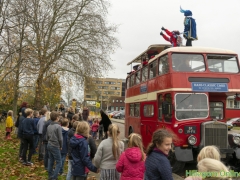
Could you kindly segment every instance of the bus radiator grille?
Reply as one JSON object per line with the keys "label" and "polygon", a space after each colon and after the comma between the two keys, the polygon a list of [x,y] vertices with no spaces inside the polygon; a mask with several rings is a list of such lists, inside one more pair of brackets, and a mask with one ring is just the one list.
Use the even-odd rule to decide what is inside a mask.
{"label": "bus radiator grille", "polygon": [[227,125],[225,124],[211,123],[213,124],[206,124],[205,127],[205,146],[212,145],[214,145],[221,149],[222,148],[227,148],[228,140],[228,135]]}

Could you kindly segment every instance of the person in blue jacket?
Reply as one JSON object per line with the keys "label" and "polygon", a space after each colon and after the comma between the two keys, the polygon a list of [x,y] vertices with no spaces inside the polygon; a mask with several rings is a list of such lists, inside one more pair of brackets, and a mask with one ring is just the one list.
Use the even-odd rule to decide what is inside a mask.
{"label": "person in blue jacket", "polygon": [[149,145],[148,149],[147,150],[147,157],[145,163],[145,180],[173,180],[172,173],[172,169],[170,163],[168,159],[168,154],[171,149],[171,147],[173,136],[170,132],[164,129],[157,129],[153,134],[152,141]]}
{"label": "person in blue jacket", "polygon": [[195,19],[192,18],[192,12],[189,10],[183,10],[180,6],[180,11],[182,14],[183,12],[185,17],[184,22],[184,28],[183,37],[187,40],[186,42],[186,46],[192,46],[192,41],[194,40],[198,40],[197,34],[196,23]]}
{"label": "person in blue jacket", "polygon": [[73,160],[72,171],[73,180],[86,180],[87,178],[88,170],[92,171],[93,172],[98,172],[98,169],[93,165],[91,160],[90,157],[90,150],[87,139],[89,135],[89,131],[90,129],[88,123],[85,121],[80,121],[78,124],[76,131],[76,133],[70,140],[69,146],[70,145],[72,149],[71,151],[71,155]]}

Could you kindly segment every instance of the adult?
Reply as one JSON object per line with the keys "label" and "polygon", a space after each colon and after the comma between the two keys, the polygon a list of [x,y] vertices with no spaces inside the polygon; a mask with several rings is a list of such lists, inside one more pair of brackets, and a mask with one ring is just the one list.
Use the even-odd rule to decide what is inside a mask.
{"label": "adult", "polygon": [[72,120],[73,115],[74,117],[74,111],[73,107],[70,107],[68,110],[67,119],[69,119],[70,123]]}
{"label": "adult", "polygon": [[43,108],[48,109],[46,110],[50,111],[50,107],[48,102],[47,101],[46,106],[45,104]]}
{"label": "adult", "polygon": [[101,118],[101,120],[99,124],[99,125],[103,125],[105,137],[104,135],[105,140],[107,137],[108,139],[108,132],[107,134],[108,128],[108,126],[113,123],[111,121],[109,118],[102,109],[100,112],[102,120]]}
{"label": "adult", "polygon": [[89,113],[89,109],[86,107],[83,108],[82,116],[83,120],[87,121],[88,119]]}
{"label": "adult", "polygon": [[163,34],[162,30],[160,33],[160,34],[165,40],[170,42],[171,43],[173,47],[181,46],[181,41],[180,32],[176,30],[175,30],[171,32],[167,29],[166,30],[163,26],[161,29],[166,32],[167,35]]}
{"label": "adult", "polygon": [[65,112],[65,108],[63,104],[61,102],[59,109],[60,112]]}
{"label": "adult", "polygon": [[192,41],[194,40],[198,40],[197,33],[196,24],[195,19],[192,18],[192,12],[189,10],[183,10],[180,6],[180,11],[182,14],[183,12],[185,17],[184,22],[184,31],[183,35],[186,40],[187,40],[186,42],[186,46],[192,46]]}

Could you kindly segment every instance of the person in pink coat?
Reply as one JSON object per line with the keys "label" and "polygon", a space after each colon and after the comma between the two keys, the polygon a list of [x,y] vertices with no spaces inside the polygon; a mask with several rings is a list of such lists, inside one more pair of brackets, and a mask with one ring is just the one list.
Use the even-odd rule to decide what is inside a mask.
{"label": "person in pink coat", "polygon": [[142,139],[140,135],[135,133],[133,133],[127,138],[129,139],[128,148],[121,155],[116,165],[116,169],[120,174],[121,172],[121,180],[143,180],[145,169],[145,160],[146,156],[143,150],[143,148]]}

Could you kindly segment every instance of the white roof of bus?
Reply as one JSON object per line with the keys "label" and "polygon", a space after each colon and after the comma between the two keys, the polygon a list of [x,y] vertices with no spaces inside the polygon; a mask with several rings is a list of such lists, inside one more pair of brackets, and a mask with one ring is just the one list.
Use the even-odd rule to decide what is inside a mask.
{"label": "white roof of bus", "polygon": [[186,53],[205,53],[222,54],[237,54],[237,53],[231,50],[221,49],[217,48],[205,47],[194,47],[184,46],[186,47],[182,46],[184,47],[175,47],[169,48],[163,51],[157,55],[152,59],[147,63],[149,63],[156,59],[157,58],[169,52],[173,52]]}
{"label": "white roof of bus", "polygon": [[126,64],[129,65],[133,63],[141,63],[141,58],[147,51],[152,50],[161,50],[161,51],[163,50],[165,46],[169,46],[168,47],[172,45],[169,44],[155,44],[151,45],[143,52],[131,61]]}
{"label": "white roof of bus", "polygon": [[161,49],[162,51],[152,59],[148,62],[150,62],[168,52],[172,52],[187,53],[208,53],[225,54],[238,54],[233,51],[229,50],[216,48],[206,47],[191,47],[187,46],[177,47],[172,47],[165,50],[163,50],[165,46],[169,46],[170,45],[162,44],[158,44],[154,45],[150,45],[147,50],[146,50],[134,59],[127,64],[128,65],[132,64],[133,63],[141,63],[141,56],[143,56],[147,51],[156,49],[160,50]]}

